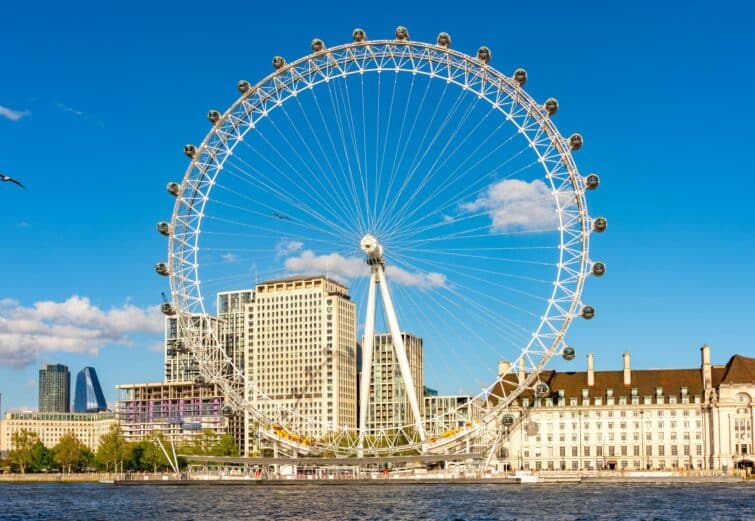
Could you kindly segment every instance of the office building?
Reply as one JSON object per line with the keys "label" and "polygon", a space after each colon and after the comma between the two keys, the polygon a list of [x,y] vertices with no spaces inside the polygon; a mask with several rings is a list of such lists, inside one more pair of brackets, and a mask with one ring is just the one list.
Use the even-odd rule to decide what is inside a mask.
{"label": "office building", "polygon": [[89,413],[107,411],[107,404],[95,369],[91,367],[86,367],[77,374],[75,389],[74,404],[74,412],[79,413]]}
{"label": "office building", "polygon": [[39,399],[38,404],[40,412],[70,412],[70,374],[67,366],[60,364],[51,364],[45,363],[39,371]]}
{"label": "office building", "polygon": [[247,377],[265,396],[247,386],[246,390],[247,399],[259,410],[271,417],[276,417],[291,430],[303,435],[321,436],[339,426],[355,427],[357,407],[356,384],[356,305],[351,301],[346,286],[323,276],[297,276],[260,283],[255,288],[255,302],[248,304],[245,316],[248,347],[246,367]]}
{"label": "office building", "polygon": [[[368,433],[394,430],[415,423],[403,379],[401,374],[390,334],[383,333],[375,335],[371,373],[369,400],[366,429]],[[407,332],[401,332],[413,382],[414,390],[420,409],[420,414],[424,416],[423,412],[425,403],[423,399],[424,389],[423,366],[423,339]]]}
{"label": "office building", "polygon": [[[165,318],[164,379],[166,383],[194,381],[201,373],[197,359],[193,356],[189,348],[189,343],[184,332],[179,331],[177,316],[169,316]],[[196,314],[191,317],[190,326],[193,334],[208,345],[220,341],[220,332],[222,328],[222,321],[213,316]],[[216,358],[216,363],[205,370],[224,375],[228,370],[218,351]]]}
{"label": "office building", "polygon": [[100,438],[109,431],[112,425],[117,422],[113,414],[108,412],[95,414],[87,413],[82,414],[76,413],[17,411],[6,412],[4,419],[0,421],[0,452],[10,451],[14,449],[12,441],[13,435],[25,429],[37,434],[41,442],[49,449],[53,448],[65,434],[72,433],[92,451],[96,451],[99,446]]}

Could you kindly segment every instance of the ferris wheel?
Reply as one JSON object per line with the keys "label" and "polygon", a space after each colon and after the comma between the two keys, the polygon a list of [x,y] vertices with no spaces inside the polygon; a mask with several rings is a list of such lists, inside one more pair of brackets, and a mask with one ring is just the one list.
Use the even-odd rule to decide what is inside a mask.
{"label": "ferris wheel", "polygon": [[[158,231],[169,237],[168,262],[158,264],[155,271],[170,278],[172,298],[163,305],[164,313],[176,316],[184,347],[198,363],[197,383],[215,382],[226,395],[226,414],[246,414],[261,438],[298,454],[362,454],[429,453],[468,450],[471,442],[490,447],[499,428],[514,423],[509,407],[523,393],[545,398],[553,392],[540,376],[554,355],[572,361],[576,352],[564,339],[573,318],[593,319],[596,310],[580,300],[585,279],[605,274],[605,264],[589,258],[590,234],[606,231],[606,218],[589,216],[585,192],[599,187],[597,174],[581,175],[571,154],[583,147],[581,134],[561,135],[552,120],[560,107],[554,97],[538,103],[524,89],[528,73],[519,67],[509,77],[491,66],[491,50],[482,46],[471,56],[452,48],[450,35],[441,32],[434,44],[411,40],[405,27],[397,27],[393,39],[369,40],[362,29],[353,30],[353,42],[328,48],[319,38],[311,42],[311,53],[290,63],[275,56],[271,74],[255,84],[239,81],[239,96],[226,111],[209,110],[210,130],[201,143],[183,148],[190,162],[182,181],[167,185],[175,200],[171,221],[158,223]],[[219,330],[201,318],[215,315],[214,294],[313,275],[333,283],[354,314],[350,352],[361,359],[357,413],[331,421],[329,411],[283,398],[281,384],[299,396],[331,392],[332,367],[324,365],[330,344],[306,367],[291,359],[293,371],[277,366],[272,377],[251,371],[253,361],[231,356]],[[247,338],[246,350],[253,358],[278,349],[280,357],[300,357],[286,335],[301,325],[287,318],[265,340]],[[313,304],[285,300],[273,305],[283,308]]]}

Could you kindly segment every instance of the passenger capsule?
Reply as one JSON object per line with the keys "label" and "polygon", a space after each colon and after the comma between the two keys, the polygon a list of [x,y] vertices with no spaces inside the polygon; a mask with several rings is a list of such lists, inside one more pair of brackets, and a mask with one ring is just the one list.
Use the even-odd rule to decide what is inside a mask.
{"label": "passenger capsule", "polygon": [[540,383],[537,383],[534,390],[537,397],[545,397],[549,392],[549,387],[547,383],[543,382],[538,382]]}
{"label": "passenger capsule", "polygon": [[246,94],[250,92],[251,90],[251,85],[248,81],[244,80],[240,80],[237,84],[237,87],[241,94]]}
{"label": "passenger capsule", "polygon": [[280,56],[275,56],[272,61],[273,67],[277,70],[278,70],[285,66],[286,63],[284,58]]}
{"label": "passenger capsule", "polygon": [[156,264],[154,268],[157,273],[163,276],[168,276],[170,273],[168,267],[166,263],[161,262]]}
{"label": "passenger capsule", "polygon": [[583,139],[581,135],[574,133],[576,134],[572,134],[569,138],[569,145],[572,151],[574,151],[578,150],[582,147],[583,143]]}
{"label": "passenger capsule", "polygon": [[408,30],[406,27],[402,26],[398,26],[395,30],[395,36],[396,40],[404,41],[409,39],[409,35]]}
{"label": "passenger capsule", "polygon": [[157,223],[156,228],[159,233],[165,236],[169,236],[170,234],[170,225],[166,222],[162,221]]}
{"label": "passenger capsule", "polygon": [[197,375],[194,379],[194,383],[198,385],[203,385],[207,383],[207,379],[202,375]]}
{"label": "passenger capsule", "polygon": [[169,184],[168,182],[166,189],[170,194],[174,196],[178,196],[180,192],[180,185],[176,182],[170,182]]}
{"label": "passenger capsule", "polygon": [[574,359],[576,355],[576,350],[572,347],[568,346],[563,349],[562,354],[563,358],[568,361],[570,361]]}
{"label": "passenger capsule", "polygon": [[208,119],[211,123],[215,124],[220,120],[221,116],[220,112],[216,110],[210,110],[208,113]]}
{"label": "passenger capsule", "polygon": [[311,43],[311,48],[313,52],[320,52],[324,50],[325,46],[324,42],[320,39],[314,38]]}
{"label": "passenger capsule", "polygon": [[594,262],[591,267],[591,271],[594,276],[600,277],[604,275],[606,271],[606,267],[604,263],[602,262]]}
{"label": "passenger capsule", "polygon": [[589,320],[595,317],[595,309],[591,306],[584,306],[581,312],[581,315],[583,319]]}
{"label": "passenger capsule", "polygon": [[170,357],[175,356],[176,353],[174,349],[170,348],[169,347],[166,351],[166,355]]}
{"label": "passenger capsule", "polygon": [[171,303],[166,302],[162,304],[161,304],[160,308],[162,313],[169,316],[175,315],[176,313],[175,309]]}
{"label": "passenger capsule", "polygon": [[477,52],[477,59],[485,64],[489,64],[491,57],[491,53],[489,48],[485,46],[481,46]]}
{"label": "passenger capsule", "polygon": [[600,183],[600,180],[598,175],[594,173],[591,173],[586,176],[584,180],[585,188],[589,190],[597,189]]}
{"label": "passenger capsule", "polygon": [[503,426],[508,427],[512,426],[514,422],[514,416],[511,414],[509,414],[508,413],[503,415],[501,422]]}
{"label": "passenger capsule", "polygon": [[232,407],[229,405],[224,405],[221,409],[220,411],[221,415],[226,416],[232,416],[234,412]]}
{"label": "passenger capsule", "polygon": [[451,38],[449,34],[445,32],[440,32],[437,38],[437,45],[446,48],[450,48],[451,46]]}
{"label": "passenger capsule", "polygon": [[514,81],[516,81],[520,86],[524,86],[526,84],[527,78],[527,73],[525,69],[521,68],[520,68],[515,71],[515,72],[513,76]]}
{"label": "passenger capsule", "polygon": [[353,32],[353,38],[354,42],[364,42],[366,39],[366,35],[365,31],[360,28],[356,28]]}
{"label": "passenger capsule", "polygon": [[549,116],[554,116],[557,112],[559,107],[558,102],[555,98],[550,98],[544,103],[544,108],[546,112]]}
{"label": "passenger capsule", "polygon": [[196,156],[197,150],[195,146],[191,144],[188,144],[184,146],[184,152],[186,156],[193,159]]}
{"label": "passenger capsule", "polygon": [[593,222],[593,230],[599,233],[601,233],[605,231],[607,227],[607,219],[603,217],[597,217]]}

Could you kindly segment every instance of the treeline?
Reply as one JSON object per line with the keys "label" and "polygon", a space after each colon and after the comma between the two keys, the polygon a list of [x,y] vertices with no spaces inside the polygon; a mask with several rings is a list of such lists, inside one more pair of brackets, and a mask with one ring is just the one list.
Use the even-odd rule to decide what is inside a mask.
{"label": "treeline", "polygon": [[[12,445],[14,449],[10,451],[6,461],[0,461],[0,467],[17,473],[63,472],[67,473],[96,471],[113,472],[138,471],[158,472],[171,469],[161,445],[170,451],[170,443],[159,433],[155,433],[146,439],[138,442],[127,442],[117,424],[113,424],[110,430],[101,437],[98,449],[94,452],[77,438],[74,433],[65,433],[54,447],[48,448],[41,442],[37,433],[24,429],[12,435]],[[191,455],[238,456],[239,450],[232,436],[227,434],[220,436],[209,428],[198,433],[189,441],[175,446],[177,453]],[[186,462],[179,458],[179,464],[185,466]]]}

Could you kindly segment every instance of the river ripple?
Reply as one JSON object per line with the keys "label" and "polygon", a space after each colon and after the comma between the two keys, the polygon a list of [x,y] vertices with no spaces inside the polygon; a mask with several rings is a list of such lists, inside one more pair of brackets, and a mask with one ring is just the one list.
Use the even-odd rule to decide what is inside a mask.
{"label": "river ripple", "polygon": [[459,521],[508,519],[513,520],[685,520],[704,519],[734,521],[755,521],[755,484],[669,485],[595,485],[575,484],[553,485],[393,485],[371,486],[348,485],[338,486],[143,486],[125,487],[91,484],[0,484],[0,520],[82,520],[166,520],[209,521],[234,519],[309,520],[438,520]]}

